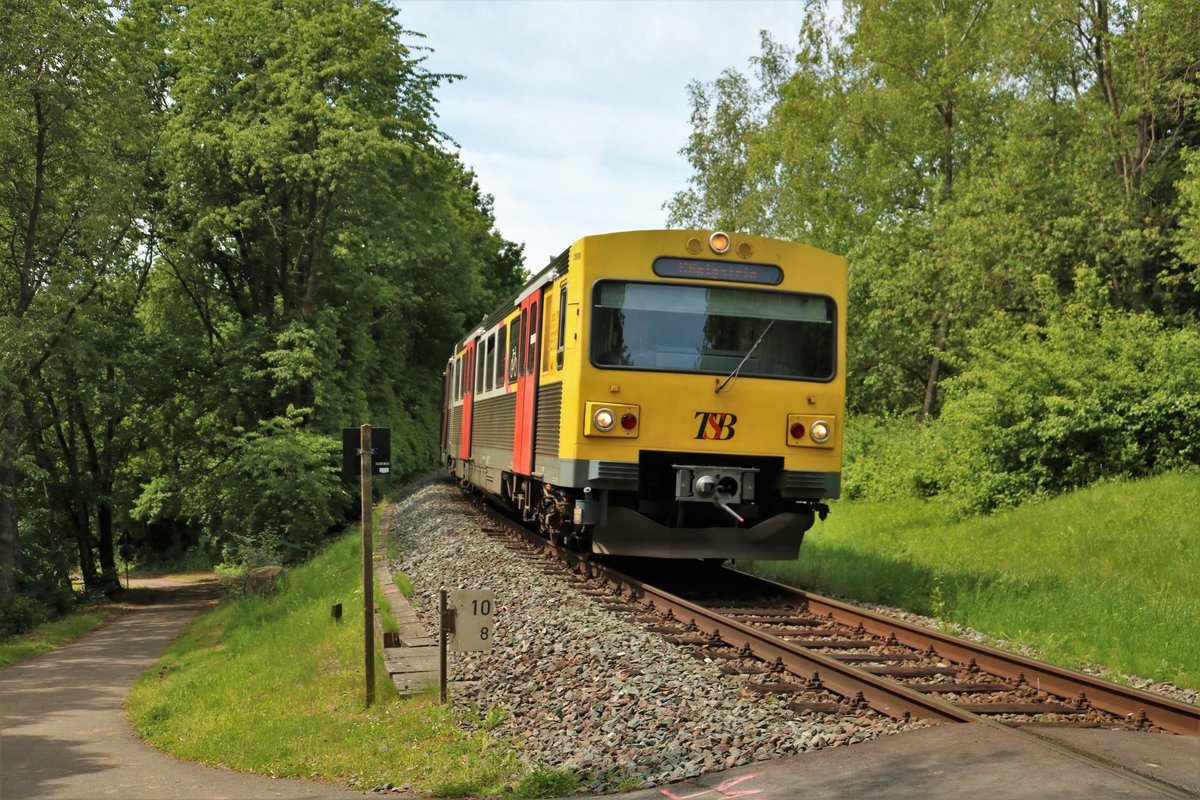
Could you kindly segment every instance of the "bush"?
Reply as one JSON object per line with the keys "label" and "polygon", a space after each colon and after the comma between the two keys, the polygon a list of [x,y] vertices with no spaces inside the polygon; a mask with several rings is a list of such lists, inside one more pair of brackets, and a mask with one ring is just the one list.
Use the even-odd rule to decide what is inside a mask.
{"label": "bush", "polygon": [[940,441],[933,426],[910,418],[895,417],[881,418],[855,416],[848,419],[844,438],[843,499],[886,500],[907,497],[930,497],[943,489],[936,466],[939,460],[936,454]]}
{"label": "bush", "polygon": [[1054,494],[1113,477],[1140,477],[1200,463],[1200,334],[1192,330],[1166,330],[1152,317],[1122,312],[1076,301],[1046,324],[1016,328],[1003,319],[977,337],[969,362],[958,376],[945,382],[945,403],[938,427],[944,463],[936,469],[957,507],[972,513],[1013,506],[1031,497]]}
{"label": "bush", "polygon": [[255,431],[239,431],[225,443],[231,453],[207,474],[197,498],[202,506],[192,513],[221,549],[226,562],[250,566],[296,563],[315,551],[342,516],[351,499],[339,479],[340,443],[331,437],[317,434],[303,426],[302,412],[290,409],[288,415],[263,421]]}
{"label": "bush", "polygon": [[32,588],[27,588],[15,596],[9,606],[0,610],[0,638],[27,632],[44,623],[58,618],[76,606],[78,597],[70,588],[52,585],[39,585]]}

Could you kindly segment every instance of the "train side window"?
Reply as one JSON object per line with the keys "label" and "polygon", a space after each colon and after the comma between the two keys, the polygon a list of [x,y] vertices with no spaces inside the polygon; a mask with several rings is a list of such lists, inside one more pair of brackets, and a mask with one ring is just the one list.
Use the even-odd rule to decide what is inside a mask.
{"label": "train side window", "polygon": [[456,401],[461,399],[462,394],[461,390],[462,374],[461,356],[455,359],[454,370],[454,398]]}
{"label": "train side window", "polygon": [[518,370],[517,374],[520,376],[527,374],[527,347],[526,347],[529,316],[528,309],[522,310],[520,321],[520,334],[517,345],[518,349]]}
{"label": "train side window", "polygon": [[509,337],[507,379],[509,383],[515,383],[518,377],[518,358],[520,351],[520,336],[519,332],[521,325],[515,318],[509,326]]}
{"label": "train side window", "polygon": [[504,380],[506,329],[501,326],[496,335],[496,345],[494,355],[495,364],[494,369],[494,381],[493,388],[503,388]]}
{"label": "train side window", "polygon": [[492,335],[487,338],[485,347],[484,356],[483,381],[483,391],[490,391],[494,385],[494,357],[495,337]]}
{"label": "train side window", "polygon": [[561,286],[558,308],[558,326],[556,360],[556,370],[562,370],[564,363],[564,355],[567,313],[567,284],[565,283]]}
{"label": "train side window", "polygon": [[540,325],[539,306],[539,301],[535,301],[530,305],[529,324],[529,333],[527,339],[527,349],[526,374],[532,374],[536,372],[537,366],[537,357],[538,349],[537,344]]}

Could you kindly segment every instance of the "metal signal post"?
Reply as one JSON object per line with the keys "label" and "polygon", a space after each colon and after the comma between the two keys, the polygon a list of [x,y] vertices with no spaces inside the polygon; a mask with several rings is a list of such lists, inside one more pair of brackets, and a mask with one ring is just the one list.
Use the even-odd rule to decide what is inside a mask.
{"label": "metal signal post", "polygon": [[360,428],[360,469],[362,532],[362,567],[364,610],[364,655],[365,703],[368,708],[373,704],[375,694],[373,570],[373,548],[372,467],[372,426],[364,423]]}

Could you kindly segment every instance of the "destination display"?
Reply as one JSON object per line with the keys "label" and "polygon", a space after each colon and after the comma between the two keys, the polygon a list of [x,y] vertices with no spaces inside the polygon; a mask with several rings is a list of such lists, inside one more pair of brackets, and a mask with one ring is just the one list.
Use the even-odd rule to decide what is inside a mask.
{"label": "destination display", "polygon": [[653,272],[660,277],[696,279],[774,285],[780,284],[784,278],[782,268],[773,265],[665,257],[659,257],[653,263]]}

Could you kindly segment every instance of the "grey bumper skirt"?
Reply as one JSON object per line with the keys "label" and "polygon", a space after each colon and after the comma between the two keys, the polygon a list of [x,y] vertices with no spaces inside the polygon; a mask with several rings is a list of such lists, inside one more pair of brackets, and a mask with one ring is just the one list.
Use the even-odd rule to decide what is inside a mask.
{"label": "grey bumper skirt", "polygon": [[665,558],[730,558],[768,560],[791,560],[796,558],[805,533],[814,523],[813,512],[783,513],[760,522],[752,527],[668,528],[628,508],[611,505],[607,510],[607,522],[594,528],[593,548],[597,553]]}

